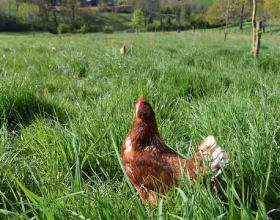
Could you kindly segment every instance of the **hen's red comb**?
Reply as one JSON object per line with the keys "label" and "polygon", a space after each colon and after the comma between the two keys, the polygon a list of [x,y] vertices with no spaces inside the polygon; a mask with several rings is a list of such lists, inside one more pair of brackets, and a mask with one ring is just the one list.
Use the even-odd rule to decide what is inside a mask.
{"label": "hen's red comb", "polygon": [[138,109],[141,109],[143,101],[143,93],[140,97],[139,102]]}

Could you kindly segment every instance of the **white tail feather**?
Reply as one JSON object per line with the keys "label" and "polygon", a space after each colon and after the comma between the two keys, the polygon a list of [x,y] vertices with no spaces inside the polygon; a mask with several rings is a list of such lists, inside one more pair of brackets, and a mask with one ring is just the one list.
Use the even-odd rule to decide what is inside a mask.
{"label": "white tail feather", "polygon": [[214,179],[222,172],[219,164],[225,165],[227,163],[228,155],[227,153],[223,152],[223,149],[219,146],[218,145],[214,137],[213,136],[209,136],[201,142],[200,143],[198,146],[199,155],[200,154],[202,154],[205,160],[210,162],[209,167],[210,165],[212,173],[211,179],[212,181],[216,181]]}

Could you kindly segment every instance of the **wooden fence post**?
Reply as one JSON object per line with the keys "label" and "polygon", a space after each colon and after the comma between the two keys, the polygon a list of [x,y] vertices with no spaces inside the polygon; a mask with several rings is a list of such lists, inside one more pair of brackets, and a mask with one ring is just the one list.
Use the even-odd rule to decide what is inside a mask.
{"label": "wooden fence post", "polygon": [[262,21],[258,21],[256,27],[256,39],[254,53],[254,59],[256,59],[258,55],[260,46],[260,41],[261,35],[262,31],[261,33],[262,27]]}

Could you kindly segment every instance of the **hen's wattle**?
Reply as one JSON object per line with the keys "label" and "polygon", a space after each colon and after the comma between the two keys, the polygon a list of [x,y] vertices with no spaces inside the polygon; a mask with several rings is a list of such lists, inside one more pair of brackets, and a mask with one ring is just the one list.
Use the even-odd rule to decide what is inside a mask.
{"label": "hen's wattle", "polygon": [[[210,136],[203,140],[198,146],[195,156],[191,160],[186,160],[175,151],[164,143],[161,138],[157,126],[155,114],[151,106],[148,102],[143,100],[143,96],[142,95],[136,105],[136,115],[131,129],[127,138],[124,142],[122,148],[121,158],[124,168],[129,179],[135,187],[144,203],[148,201],[152,207],[153,206],[157,197],[157,192],[164,194],[181,179],[181,169],[185,167],[184,173],[189,177],[195,179],[197,178],[197,174],[205,175],[205,173],[209,168],[213,171],[210,171],[212,175],[211,180],[215,182],[215,177],[221,173],[219,161],[224,164],[228,156],[217,144],[217,143],[213,136]],[[207,165],[203,165],[203,160]],[[198,172],[197,168],[198,166],[200,169]]]}

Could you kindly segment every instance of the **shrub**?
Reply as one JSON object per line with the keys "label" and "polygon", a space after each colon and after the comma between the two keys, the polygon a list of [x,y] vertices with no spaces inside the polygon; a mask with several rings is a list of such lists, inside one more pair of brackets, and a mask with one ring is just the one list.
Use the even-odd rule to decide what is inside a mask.
{"label": "shrub", "polygon": [[70,32],[70,26],[67,24],[62,24],[64,23],[60,24],[59,25],[57,29],[59,34],[71,33]]}
{"label": "shrub", "polygon": [[147,30],[148,31],[155,31],[155,25],[153,24],[149,24],[146,26]]}
{"label": "shrub", "polygon": [[133,29],[129,29],[128,28],[127,33],[135,33],[135,30]]}
{"label": "shrub", "polygon": [[89,28],[87,26],[83,25],[80,29],[77,30],[77,33],[83,33],[84,34],[89,32]]}
{"label": "shrub", "polygon": [[89,32],[99,32],[99,29],[97,25],[90,25],[89,30]]}
{"label": "shrub", "polygon": [[171,20],[170,16],[166,16],[164,19],[164,21],[165,27],[171,28],[169,27],[171,27]]}
{"label": "shrub", "polygon": [[58,33],[58,31],[57,27],[54,22],[42,22],[38,24],[37,23],[37,28],[40,30],[46,31],[51,33],[56,34]]}
{"label": "shrub", "polygon": [[111,26],[104,26],[103,29],[103,31],[101,32],[109,34],[110,32],[110,34],[113,33],[113,27]]}

